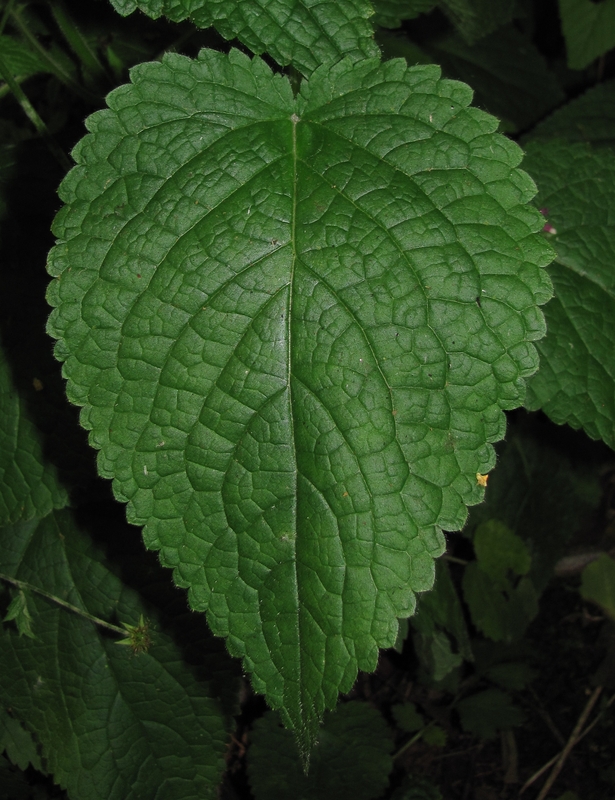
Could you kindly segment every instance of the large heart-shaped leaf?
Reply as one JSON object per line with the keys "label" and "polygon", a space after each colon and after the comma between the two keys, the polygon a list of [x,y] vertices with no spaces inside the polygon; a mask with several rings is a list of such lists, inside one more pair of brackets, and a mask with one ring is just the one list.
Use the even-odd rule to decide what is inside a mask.
{"label": "large heart-shaped leaf", "polygon": [[545,333],[538,305],[550,297],[550,283],[543,267],[553,255],[539,232],[544,219],[527,203],[536,187],[518,167],[519,148],[495,132],[497,120],[468,105],[472,92],[463,84],[440,79],[437,66],[407,68],[405,61],[343,63],[319,69],[294,99],[288,79],[271,73],[262,60],[203,51],[196,62],[176,55],[133,70],[133,83],[110,94],[109,108],[90,117],[88,135],[73,152],[78,164],[61,186],[65,206],[54,223],[59,242],[50,255],[52,317],[50,323],[73,402],[83,405],[82,422],[91,432],[102,475],[113,477],[116,496],[128,502],[129,520],[145,526],[144,539],[189,591],[192,608],[207,611],[210,625],[251,673],[253,681],[309,748],[324,709],[353,684],[358,669],[374,669],[379,647],[395,643],[398,618],[413,614],[415,592],[431,588],[434,559],[444,548],[441,529],[460,529],[469,505],[483,498],[476,477],[494,466],[492,443],[504,435],[504,409],[523,402],[524,380],[538,365],[533,341]]}

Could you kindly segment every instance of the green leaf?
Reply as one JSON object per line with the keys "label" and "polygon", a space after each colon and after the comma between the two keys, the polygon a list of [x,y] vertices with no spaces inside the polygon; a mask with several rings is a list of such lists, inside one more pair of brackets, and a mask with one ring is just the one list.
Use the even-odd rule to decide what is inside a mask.
{"label": "green leaf", "polygon": [[30,638],[36,638],[31,627],[31,616],[28,608],[26,596],[22,590],[18,590],[17,594],[10,603],[3,620],[4,622],[15,621],[19,635],[25,635]]}
{"label": "green leaf", "polygon": [[0,712],[0,752],[4,751],[11,762],[22,770],[26,770],[30,764],[39,772],[43,772],[40,755],[37,750],[37,745],[33,738],[15,718],[10,716],[3,708]]}
{"label": "green leaf", "polygon": [[588,146],[554,141],[529,143],[525,165],[540,186],[536,203],[547,210],[548,222],[557,232],[549,236],[557,251],[557,259],[550,271],[557,295],[545,308],[549,334],[540,345],[541,369],[530,381],[526,406],[532,410],[540,408],[556,423],[567,423],[574,428],[582,428],[592,438],[602,438],[611,448],[615,447],[615,327],[612,323],[615,318],[615,235],[612,219],[615,208],[615,154],[608,151],[592,152]]}
{"label": "green leaf", "polygon": [[32,52],[28,46],[22,42],[10,36],[4,35],[0,35],[0,56],[15,77],[25,78],[40,72],[50,71],[48,67],[42,59],[37,54]]}
{"label": "green leaf", "polygon": [[522,711],[514,705],[508,695],[497,689],[488,689],[463,699],[456,706],[463,729],[469,733],[473,733],[486,740],[494,738],[498,731],[512,728],[523,724],[525,717]]}
{"label": "green leaf", "polygon": [[615,620],[615,560],[603,553],[599,558],[588,565],[583,571],[580,592],[582,597],[586,600],[591,601],[602,607],[608,616]]}
{"label": "green leaf", "polygon": [[411,620],[413,627],[422,634],[428,637],[434,634],[439,628],[454,637],[459,652],[466,660],[473,661],[473,656],[468,633],[461,604],[446,563],[439,560],[436,564],[435,584],[431,591],[419,596],[417,603],[417,612]]}
{"label": "green leaf", "polygon": [[564,94],[554,75],[548,68],[544,58],[530,40],[510,24],[483,38],[472,46],[465,43],[458,35],[450,34],[436,40],[429,45],[429,51],[448,77],[462,80],[470,84],[474,90],[474,103],[504,120],[508,128],[522,129],[532,125],[564,100]]}
{"label": "green leaf", "polygon": [[403,731],[407,733],[413,733],[424,728],[425,724],[423,717],[418,712],[414,703],[405,702],[407,703],[393,705],[391,711],[394,719],[398,727]]}
{"label": "green leaf", "polygon": [[465,600],[468,605],[474,625],[486,636],[495,641],[511,642],[522,636],[530,622],[534,619],[538,612],[538,596],[532,582],[527,578],[522,578],[515,587],[508,580],[503,586],[499,586],[479,566],[477,562],[472,562],[465,568],[462,586]]}
{"label": "green leaf", "polygon": [[372,4],[375,12],[375,16],[373,20],[375,24],[383,27],[392,29],[400,27],[403,20],[413,19],[421,14],[431,11],[437,4],[438,0],[372,0]]}
{"label": "green leaf", "polygon": [[412,636],[417,656],[430,681],[440,682],[451,672],[462,664],[463,660],[459,654],[453,652],[449,638],[444,632],[436,630],[429,636],[419,633]]}
{"label": "green leaf", "polygon": [[615,47],[615,0],[604,0],[597,2],[590,0],[559,0],[559,6],[564,38],[566,42],[568,66],[572,69],[582,70],[597,58]]}
{"label": "green leaf", "polygon": [[213,25],[223,37],[230,40],[236,38],[257,54],[267,53],[281,65],[293,64],[302,74],[309,75],[320,65],[347,56],[357,60],[378,55],[378,49],[374,41],[371,20],[373,9],[369,0],[324,0],[316,3],[310,0],[197,0],[110,0],[119,13],[128,15],[138,8],[150,17],[157,18],[163,15],[176,22],[190,18],[198,27],[205,28]]}
{"label": "green leaf", "polygon": [[491,520],[480,525],[476,530],[473,537],[473,543],[479,566],[498,586],[505,584],[509,570],[516,575],[524,575],[529,572],[531,565],[531,556],[524,541],[505,526],[496,520]]}
{"label": "green leaf", "polygon": [[34,374],[29,397],[21,397],[14,384],[10,368],[0,348],[0,525],[45,515],[55,508],[62,508],[68,501],[67,493],[59,483],[55,467],[48,463],[44,453],[42,436],[32,420],[29,410],[38,388],[45,388]]}
{"label": "green leaf", "polygon": [[527,138],[531,141],[550,139],[559,137],[570,142],[586,142],[595,147],[606,147],[615,148],[615,80],[610,80],[596,85],[583,94],[565,105],[535,127]]}
{"label": "green leaf", "polygon": [[248,752],[248,777],[256,800],[268,800],[274,797],[280,800],[370,800],[381,795],[388,783],[388,776],[392,766],[391,752],[393,744],[388,727],[380,714],[365,703],[350,702],[340,706],[334,713],[327,714],[311,756],[309,770],[306,776],[292,734],[281,726],[277,713],[269,712],[255,723]]}
{"label": "green leaf", "polygon": [[540,421],[530,416],[509,426],[506,440],[498,448],[498,466],[490,476],[484,503],[472,509],[464,533],[471,534],[483,522],[498,520],[524,540],[532,555],[532,565],[527,575],[538,592],[542,592],[552,577],[555,563],[563,556],[568,542],[582,520],[587,519],[597,510],[603,491],[598,467],[580,458],[578,446],[566,450],[567,456],[558,442],[545,441]]}
{"label": "green leaf", "polygon": [[[149,652],[133,656],[128,648],[115,648],[114,639],[88,619],[59,606],[48,599],[31,594],[37,640],[21,638],[8,625],[0,628],[0,703],[11,708],[14,715],[40,743],[44,763],[55,781],[80,800],[126,800],[163,795],[178,800],[214,798],[222,772],[230,722],[219,700],[213,699],[233,676],[221,679],[203,659],[198,667],[188,667],[180,645],[158,628]],[[125,588],[107,568],[86,535],[77,529],[68,510],[0,530],[3,570],[105,620],[136,622],[145,609],[135,593]]]}
{"label": "green leaf", "polygon": [[145,526],[144,539],[188,592],[193,609],[207,610],[210,626],[251,674],[254,686],[297,732],[308,751],[323,711],[352,686],[358,669],[373,670],[380,648],[395,644],[399,619],[414,613],[414,593],[432,587],[434,558],[445,548],[441,529],[459,530],[470,505],[483,497],[475,476],[494,466],[492,443],[504,435],[504,410],[523,402],[525,377],[538,365],[533,341],[545,333],[538,304],[547,300],[551,290],[543,265],[551,259],[539,212],[524,205],[536,189],[518,166],[519,147],[494,132],[498,121],[468,106],[472,91],[463,84],[440,80],[436,66],[407,68],[403,61],[342,63],[320,69],[294,99],[288,79],[272,73],[261,60],[203,50],[196,62],[175,54],[132,71],[133,85],[119,88],[107,98],[111,108],[89,118],[90,134],[73,151],[78,164],[61,186],[65,206],[53,227],[60,242],[49,256],[51,321],[71,400],[79,405],[104,476],[113,478],[117,498],[128,501],[129,521]]}
{"label": "green leaf", "polygon": [[472,44],[491,33],[499,27],[508,23],[513,19],[516,11],[515,0],[439,0],[441,6],[468,44]]}

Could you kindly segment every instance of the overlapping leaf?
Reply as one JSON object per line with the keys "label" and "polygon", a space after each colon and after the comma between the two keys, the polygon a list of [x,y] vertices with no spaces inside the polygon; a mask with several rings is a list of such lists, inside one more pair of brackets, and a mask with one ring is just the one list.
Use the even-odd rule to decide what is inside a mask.
{"label": "overlapping leaf", "polygon": [[154,18],[164,15],[176,22],[190,18],[198,27],[206,28],[213,25],[227,39],[237,38],[257,55],[266,52],[282,65],[293,64],[303,75],[309,75],[317,66],[346,56],[358,59],[378,55],[378,50],[373,40],[373,31],[370,19],[374,11],[369,0],[325,0],[319,3],[312,0],[110,0],[119,13],[126,15],[138,9]]}
{"label": "overlapping leaf", "polygon": [[[215,797],[222,772],[230,719],[221,702],[214,695],[226,692],[223,683],[213,671],[216,653],[197,670],[187,665],[183,649],[160,629],[153,632],[150,651],[134,656],[128,647],[116,647],[117,635],[109,634],[85,618],[29,591],[35,640],[19,637],[12,623],[0,625],[0,700],[38,741],[46,770],[73,797],[83,800],[125,800],[160,797],[187,800]],[[104,620],[136,624],[144,608],[138,596],[110,572],[88,537],[76,527],[69,510],[0,529],[3,571]],[[229,672],[226,682],[234,680]]]}
{"label": "overlapping leaf", "polygon": [[[45,459],[42,437],[31,418],[26,400],[19,395],[3,352],[0,348],[0,525],[45,515],[55,508],[62,508],[68,502],[67,493],[58,482],[56,468]],[[31,388],[31,394],[36,395],[36,386],[43,386],[34,375],[34,384]]]}
{"label": "overlapping leaf", "polygon": [[428,49],[435,61],[441,65],[446,75],[469,83],[475,91],[475,103],[500,117],[510,129],[525,128],[534,123],[564,100],[564,95],[553,73],[549,71],[545,60],[531,41],[512,25],[508,25],[481,39],[471,47],[456,34],[448,34],[434,41]]}
{"label": "overlapping leaf", "polygon": [[54,225],[59,242],[50,255],[52,317],[50,323],[73,401],[85,407],[81,417],[98,449],[101,474],[114,478],[116,496],[127,501],[130,521],[145,525],[145,540],[174,571],[195,609],[207,610],[210,625],[251,673],[254,685],[297,731],[306,750],[315,735],[320,717],[353,682],[358,668],[374,669],[378,648],[395,643],[398,618],[412,614],[415,594],[432,586],[434,557],[444,549],[441,528],[458,529],[465,520],[467,506],[483,497],[475,474],[488,472],[495,462],[491,444],[504,434],[504,409],[523,402],[524,380],[538,366],[533,341],[545,332],[540,304],[551,295],[543,265],[551,260],[538,211],[525,205],[536,189],[518,168],[520,149],[494,132],[498,121],[469,106],[469,87],[440,79],[436,66],[408,69],[403,61],[343,63],[318,70],[296,99],[286,78],[273,75],[261,60],[203,51],[196,62],[174,55],[132,71],[133,83],[109,95],[110,109],[93,116],[60,194],[67,204]]}
{"label": "overlapping leaf", "polygon": [[606,147],[615,148],[615,80],[609,80],[596,85],[558,110],[534,128],[527,138],[531,141],[553,139],[558,137],[570,142],[588,142],[594,147]]}
{"label": "overlapping leaf", "polygon": [[576,428],[582,427],[589,436],[602,439],[615,448],[615,248],[615,231],[612,220],[615,209],[615,155],[609,151],[592,152],[585,144],[551,141],[529,144],[526,165],[540,187],[536,201],[544,210],[555,233],[550,237],[557,252],[557,260],[550,269],[557,296],[545,307],[549,334],[540,345],[541,369],[530,381],[526,405],[531,409],[541,408],[557,423],[567,423]]}
{"label": "overlapping leaf", "polygon": [[437,0],[372,0],[372,4],[375,12],[374,23],[387,28],[395,28],[401,25],[402,20],[411,19],[430,11],[437,5]]}
{"label": "overlapping leaf", "polygon": [[562,31],[566,42],[568,66],[572,69],[583,69],[596,59],[615,47],[615,0],[602,0],[598,2],[591,0],[559,0],[559,7],[562,24]]}

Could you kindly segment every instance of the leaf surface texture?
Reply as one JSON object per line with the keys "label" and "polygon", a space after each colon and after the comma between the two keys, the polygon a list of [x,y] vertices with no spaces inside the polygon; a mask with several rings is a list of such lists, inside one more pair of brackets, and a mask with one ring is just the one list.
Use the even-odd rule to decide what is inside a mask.
{"label": "leaf surface texture", "polygon": [[379,648],[395,644],[399,618],[413,614],[416,593],[433,585],[433,560],[444,548],[441,529],[458,530],[483,491],[475,479],[495,464],[491,445],[504,434],[504,410],[524,401],[524,378],[537,368],[534,341],[545,333],[541,304],[552,292],[544,267],[553,255],[539,232],[544,219],[526,204],[536,191],[529,176],[517,169],[522,151],[495,132],[497,120],[468,106],[472,92],[463,84],[441,80],[438,68],[348,61],[318,70],[294,99],[287,78],[273,75],[261,60],[203,51],[197,61],[174,55],[132,71],[133,83],[109,95],[110,109],[90,117],[88,135],[73,152],[78,163],[60,190],[66,204],[54,224],[59,243],[50,255],[52,317],[50,323],[73,402],[79,403],[103,475],[114,478],[116,496],[128,502],[129,520],[145,526],[144,538],[188,590],[193,609],[207,611],[210,625],[251,673],[254,686],[297,732],[307,751],[324,710],[352,686],[358,669],[373,670]]}
{"label": "leaf surface texture", "polygon": [[293,64],[302,74],[309,75],[318,65],[339,60],[343,55],[357,59],[378,56],[378,49],[374,41],[371,19],[374,10],[368,0],[110,0],[116,10],[124,16],[138,9],[154,19],[163,15],[176,22],[189,19],[202,29],[213,25],[226,40],[237,38],[257,54],[267,53],[282,65]]}

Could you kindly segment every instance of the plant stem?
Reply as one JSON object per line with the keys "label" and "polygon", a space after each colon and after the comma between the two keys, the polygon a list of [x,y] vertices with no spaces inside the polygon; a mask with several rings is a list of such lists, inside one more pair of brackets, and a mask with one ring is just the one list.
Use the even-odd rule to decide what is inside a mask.
{"label": "plant stem", "polygon": [[18,11],[11,9],[10,14],[11,21],[40,57],[49,67],[49,71],[83,99],[89,102],[99,102],[99,98],[79,85],[65,69],[63,65],[57,61],[47,49],[43,47],[35,35],[30,30],[21,17]]}
{"label": "plant stem", "polygon": [[433,719],[427,725],[422,728],[392,756],[393,762],[408,749],[417,741],[421,738],[426,730],[436,723]]}
{"label": "plant stem", "polygon": [[45,591],[26,582],[18,580],[4,574],[0,573],[0,579],[9,583],[20,589],[33,592],[40,595],[62,607],[85,618],[99,626],[126,637],[130,635],[128,631],[105,621]]}
{"label": "plant stem", "polygon": [[52,138],[45,123],[34,108],[21,87],[14,78],[8,66],[0,54],[0,76],[6,83],[25,113],[32,123],[37,131],[44,139],[51,152],[63,169],[67,172],[72,168],[72,164],[66,155]]}
{"label": "plant stem", "polygon": [[576,724],[574,729],[569,738],[568,742],[555,762],[552,770],[540,793],[536,800],[545,800],[553,784],[557,778],[568,756],[575,744],[579,741],[581,732],[590,714],[602,691],[603,687],[598,685],[591,695]]}
{"label": "plant stem", "polygon": [[80,61],[85,71],[89,73],[95,80],[105,76],[105,69],[75,23],[70,16],[63,1],[64,0],[55,0],[51,5],[51,10],[54,18],[60,30],[71,48]]}

